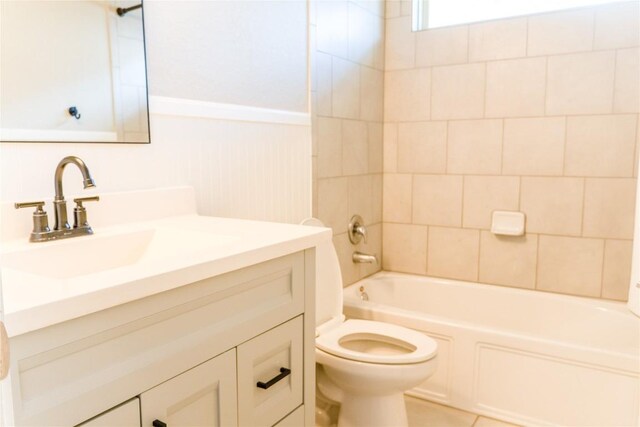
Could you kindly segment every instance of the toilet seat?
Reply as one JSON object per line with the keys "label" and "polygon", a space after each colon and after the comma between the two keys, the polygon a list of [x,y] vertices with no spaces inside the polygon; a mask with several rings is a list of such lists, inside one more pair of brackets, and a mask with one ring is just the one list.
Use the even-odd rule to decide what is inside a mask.
{"label": "toilet seat", "polygon": [[[346,359],[363,362],[381,364],[395,364],[393,365],[420,363],[433,358],[437,352],[437,343],[432,339],[421,333],[396,325],[375,321],[350,319],[316,337],[316,347],[325,352]],[[358,349],[363,345],[370,349]]]}

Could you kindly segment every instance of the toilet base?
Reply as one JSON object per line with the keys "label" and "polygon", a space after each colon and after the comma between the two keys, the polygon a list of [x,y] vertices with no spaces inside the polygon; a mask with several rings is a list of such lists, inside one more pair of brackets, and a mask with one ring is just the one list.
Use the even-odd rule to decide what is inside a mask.
{"label": "toilet base", "polygon": [[338,427],[408,427],[407,413],[403,393],[395,393],[390,395],[378,396],[373,396],[369,395],[359,396],[347,393],[341,403],[338,421]]}

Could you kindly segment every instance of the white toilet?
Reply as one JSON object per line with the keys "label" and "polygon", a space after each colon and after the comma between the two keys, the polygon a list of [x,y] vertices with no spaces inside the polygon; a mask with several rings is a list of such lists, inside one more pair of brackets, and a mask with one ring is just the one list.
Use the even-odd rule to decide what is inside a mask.
{"label": "white toilet", "polygon": [[[325,375],[320,372],[317,379],[319,388],[326,397],[338,401],[341,405],[338,422],[339,427],[365,426],[370,427],[407,426],[406,410],[403,396],[404,392],[422,383],[436,370],[437,343],[432,339],[418,332],[402,327],[382,322],[365,320],[346,320],[342,313],[343,303],[343,285],[339,263],[333,244],[329,242],[316,247],[316,362],[322,365]],[[309,219],[302,223],[306,225],[323,226],[318,219]]]}

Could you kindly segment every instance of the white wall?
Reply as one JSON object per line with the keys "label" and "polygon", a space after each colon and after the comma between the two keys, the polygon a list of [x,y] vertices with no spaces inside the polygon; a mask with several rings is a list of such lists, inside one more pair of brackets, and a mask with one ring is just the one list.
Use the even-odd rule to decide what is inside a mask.
{"label": "white wall", "polygon": [[151,93],[158,95],[295,111],[307,111],[307,69],[299,65],[307,61],[307,5],[305,0],[265,1],[232,0],[226,1],[186,1],[178,2],[152,0],[145,5],[146,32],[153,43],[149,43],[147,51],[150,69],[149,81]]}
{"label": "white wall", "polygon": [[[195,186],[199,212],[204,214],[289,222],[296,222],[311,214],[311,130],[309,124],[277,124],[217,119],[210,117],[184,117],[155,114],[151,111],[151,145],[87,144],[0,144],[0,201],[20,201],[52,197],[53,193],[53,175],[56,164],[65,155],[78,155],[86,161],[97,183],[95,192],[139,189],[188,184]],[[188,98],[192,87],[206,86],[206,78],[202,77],[201,64],[188,58],[172,61],[165,57],[163,61],[148,63],[149,79],[155,83],[150,95],[159,95],[164,87],[156,78],[167,71],[165,67],[181,67],[190,78],[182,83],[181,89],[171,88],[172,97]],[[174,26],[171,20],[162,20],[160,31],[168,38],[185,38],[193,41],[192,50],[197,40],[220,37],[220,30],[211,25]],[[307,75],[306,39],[306,4],[303,16],[296,17],[305,25],[296,25],[297,31],[288,36],[303,41],[302,48],[291,45],[276,47],[298,59],[289,63],[291,76]],[[269,38],[263,32],[286,25],[291,15],[276,16],[270,14],[262,16],[271,22],[251,30],[242,37],[258,40]],[[81,190],[79,173],[69,166],[64,182],[67,199],[78,193],[91,194]],[[194,22],[211,12],[206,1],[188,2]],[[163,51],[163,38],[155,31],[150,31],[147,38],[147,46],[157,54]],[[159,25],[154,19],[153,2],[145,3],[145,25],[152,28]],[[255,72],[264,84],[270,83],[276,89],[289,87],[279,79],[266,80],[258,63]],[[257,57],[268,62],[269,45],[258,43],[252,48]],[[306,83],[289,94],[297,99],[307,99]],[[239,72],[237,86],[244,81],[249,88],[253,83],[253,75]],[[186,2],[165,2],[160,4],[177,8]],[[263,103],[262,107],[275,108],[280,106]],[[212,96],[208,101],[224,102]],[[244,2],[235,2],[241,9]],[[216,52],[206,52],[213,58]],[[206,73],[216,73],[211,67]],[[251,48],[249,43],[242,48]]]}

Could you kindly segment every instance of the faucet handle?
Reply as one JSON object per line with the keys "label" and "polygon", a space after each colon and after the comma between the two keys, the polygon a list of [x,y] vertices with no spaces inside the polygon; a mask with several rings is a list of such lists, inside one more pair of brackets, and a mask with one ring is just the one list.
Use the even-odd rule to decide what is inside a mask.
{"label": "faucet handle", "polygon": [[99,201],[99,196],[89,196],[91,197],[74,198],[73,201],[78,205],[75,207],[80,208],[84,208],[82,204],[83,202],[98,201]]}
{"label": "faucet handle", "polygon": [[76,228],[83,227],[90,230],[91,228],[88,223],[87,218],[86,209],[83,205],[84,202],[99,201],[99,196],[89,196],[91,197],[74,198],[73,200],[76,204],[74,211],[74,223],[73,228],[76,229]]}
{"label": "faucet handle", "polygon": [[364,221],[361,216],[356,214],[352,217],[348,226],[348,234],[350,242],[355,245],[359,243],[363,240],[366,245],[367,241],[367,231],[365,226]]}
{"label": "faucet handle", "polygon": [[31,207],[35,207],[36,209],[33,213],[33,224],[32,237],[42,233],[45,233],[50,231],[48,224],[48,218],[47,213],[43,209],[44,204],[45,206],[45,201],[38,201],[34,202],[30,202],[14,203],[14,208],[19,209]]}
{"label": "faucet handle", "polygon": [[17,209],[32,207],[36,207],[36,212],[38,212],[43,211],[42,207],[45,205],[45,201],[38,201],[36,202],[23,202],[15,203],[14,206]]}

